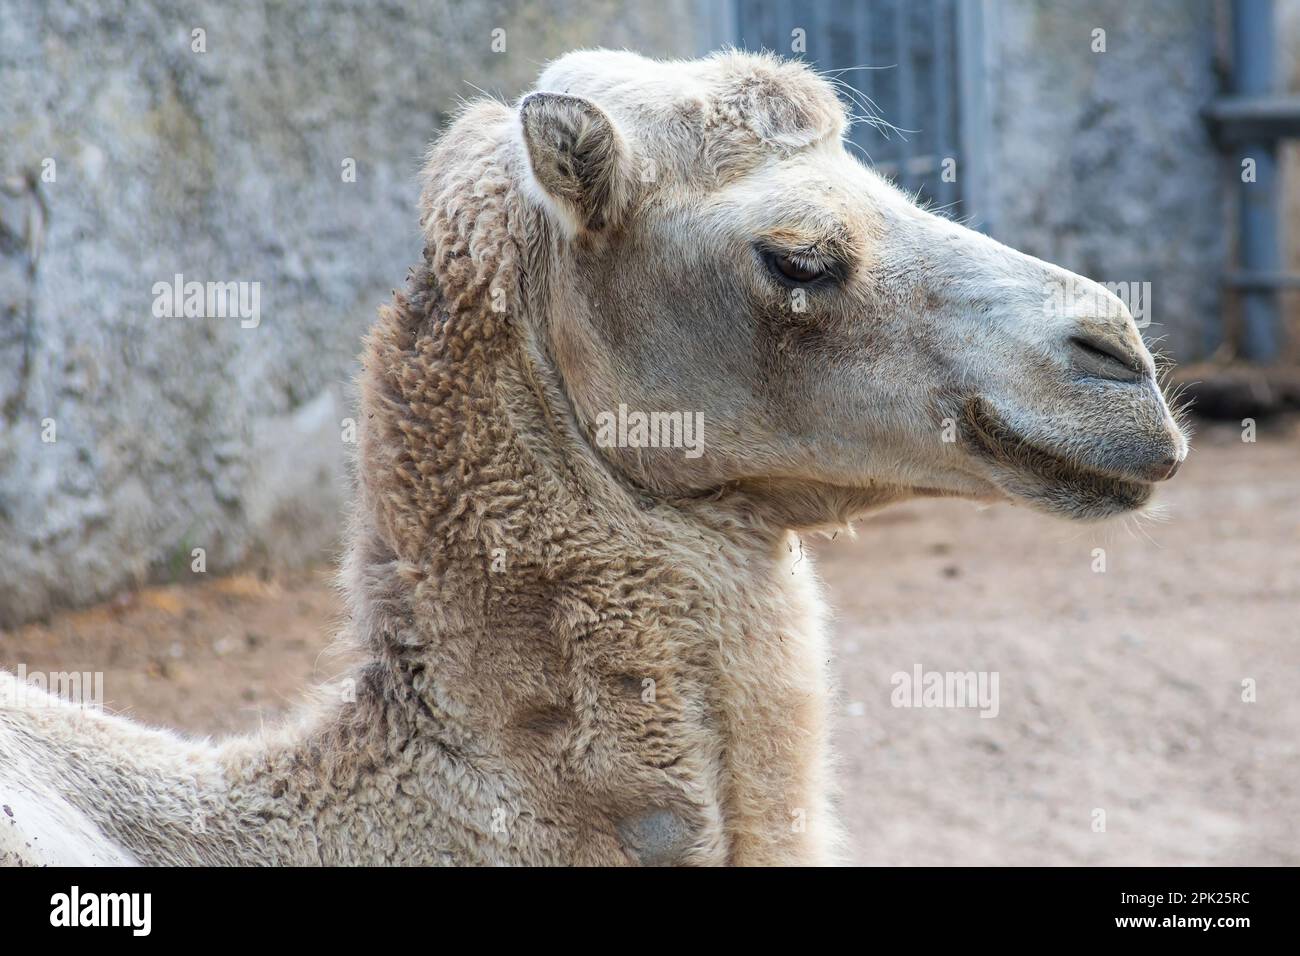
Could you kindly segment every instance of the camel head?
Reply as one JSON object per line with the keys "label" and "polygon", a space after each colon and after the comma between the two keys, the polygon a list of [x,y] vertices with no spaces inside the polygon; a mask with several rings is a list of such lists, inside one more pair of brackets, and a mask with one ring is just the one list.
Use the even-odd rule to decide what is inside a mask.
{"label": "camel head", "polygon": [[[1157,383],[1156,369],[1125,304],[1098,284],[1010,248],[919,206],[845,149],[846,115],[830,83],[800,63],[733,52],[694,62],[654,62],[627,52],[573,53],[551,64],[517,111],[519,183],[545,258],[546,300],[536,325],[582,429],[611,466],[636,485],[660,494],[696,494],[732,489],[778,503],[794,526],[839,522],[883,502],[918,494],[1018,500],[1056,514],[1087,520],[1140,509],[1186,457],[1187,443]],[[685,441],[672,441],[678,422],[693,429]]]}

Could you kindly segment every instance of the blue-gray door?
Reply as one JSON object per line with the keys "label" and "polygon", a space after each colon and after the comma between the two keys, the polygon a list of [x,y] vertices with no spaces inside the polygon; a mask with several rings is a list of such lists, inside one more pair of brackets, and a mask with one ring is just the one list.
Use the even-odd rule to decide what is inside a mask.
{"label": "blue-gray door", "polygon": [[[858,119],[851,131],[852,147],[903,188],[957,219],[972,214],[963,191],[961,104],[959,89],[959,32],[965,25],[955,0],[733,0],[730,43],[748,50],[767,49],[785,56],[801,57],[843,85],[840,93]],[[864,120],[873,113],[898,129],[889,129]]]}

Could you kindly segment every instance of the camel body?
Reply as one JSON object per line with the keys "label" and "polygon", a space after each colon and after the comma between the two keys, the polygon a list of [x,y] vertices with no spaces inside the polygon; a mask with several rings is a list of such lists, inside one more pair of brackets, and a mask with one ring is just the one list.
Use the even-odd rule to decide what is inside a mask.
{"label": "camel body", "polygon": [[[341,635],[363,662],[273,730],[220,742],[196,741],[51,699],[0,675],[0,862],[27,864],[819,864],[837,861],[843,843],[834,810],[827,722],[832,699],[821,600],[799,533],[837,527],[873,508],[922,494],[1023,501],[1058,514],[1089,519],[1137,509],[1186,452],[1130,315],[1108,292],[1064,315],[1042,313],[1053,283],[1086,281],[925,211],[843,151],[846,117],[830,85],[803,65],[733,52],[682,64],[596,50],[559,59],[520,104],[471,103],[430,152],[420,204],[426,255],[368,335],[362,358],[356,496],[341,579],[349,617]],[[683,413],[704,426],[691,449],[600,438],[600,422],[623,408]]]}

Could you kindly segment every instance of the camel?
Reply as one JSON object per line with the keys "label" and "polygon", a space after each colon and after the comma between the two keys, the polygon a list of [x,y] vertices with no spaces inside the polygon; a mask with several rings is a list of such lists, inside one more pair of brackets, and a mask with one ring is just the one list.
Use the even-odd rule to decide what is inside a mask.
{"label": "camel", "polygon": [[52,699],[36,705],[9,674],[0,686],[0,851],[6,862],[33,864],[821,865],[842,860],[845,837],[835,815],[826,615],[802,536],[839,528],[880,507],[924,495],[1019,503],[1068,519],[1095,520],[1142,510],[1188,452],[1129,311],[1102,287],[925,210],[845,150],[846,113],[830,83],[802,63],[727,50],[698,61],[656,62],[628,52],[580,51],[555,60],[515,105],[484,99],[468,104],[429,151],[419,204],[425,255],[367,335],[362,359],[356,499],[340,578],[349,611],[343,635],[364,657],[348,678],[322,687],[290,722],[227,741],[195,740]]}

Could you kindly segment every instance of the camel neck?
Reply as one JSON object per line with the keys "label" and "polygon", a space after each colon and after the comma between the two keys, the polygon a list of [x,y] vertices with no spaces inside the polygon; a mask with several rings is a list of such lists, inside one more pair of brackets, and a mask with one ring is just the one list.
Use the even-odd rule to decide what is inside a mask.
{"label": "camel neck", "polygon": [[[730,805],[746,807],[770,729],[741,717],[771,673],[797,673],[810,662],[796,655],[806,621],[791,622],[790,608],[811,603],[805,580],[790,573],[796,559],[769,527],[721,507],[647,502],[609,478],[565,422],[565,409],[538,400],[555,389],[545,368],[529,367],[506,327],[458,331],[440,292],[416,274],[411,289],[386,310],[368,343],[362,382],[361,490],[344,577],[351,613],[350,631],[367,660],[352,679],[354,692],[237,763],[236,778],[273,802],[297,801],[303,815],[367,829],[360,857],[345,858],[338,840],[306,844],[298,833],[284,845],[287,858],[318,853],[325,862],[473,862],[489,857],[520,863],[557,857],[595,863],[627,860],[627,844],[644,845],[646,828],[674,845],[642,848],[643,861],[686,852],[671,834],[704,832],[710,861],[732,852],[722,828]],[[430,831],[414,841],[391,842],[394,798],[440,809],[420,824]],[[809,706],[802,688],[788,701],[784,676],[772,703],[798,721]],[[786,792],[802,794],[803,780],[782,784]],[[761,813],[784,816],[774,804]]]}
{"label": "camel neck", "polygon": [[[535,233],[513,191],[509,148],[491,131],[432,162],[424,196],[426,260],[370,330],[362,357],[358,493],[343,578],[351,618],[348,630],[365,659],[346,697],[237,763],[235,779],[276,806],[295,803],[325,862],[412,862],[760,862],[770,843],[790,830],[787,803],[818,813],[822,666],[816,597],[809,574],[783,532],[745,507],[745,501],[658,501],[617,478],[578,429],[558,376],[532,333],[545,327],[522,300],[547,307]],[[286,838],[286,857],[314,852],[297,831]],[[329,839],[330,825],[360,831],[349,840]]]}

